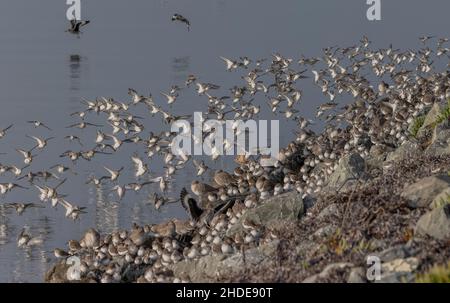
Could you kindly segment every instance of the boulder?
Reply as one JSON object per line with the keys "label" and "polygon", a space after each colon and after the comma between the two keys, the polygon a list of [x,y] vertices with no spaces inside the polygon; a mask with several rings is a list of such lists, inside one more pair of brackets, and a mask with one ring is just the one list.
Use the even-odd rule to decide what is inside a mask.
{"label": "boulder", "polygon": [[67,262],[63,261],[59,261],[46,272],[45,277],[45,282],[50,283],[66,283],[68,282],[67,277],[67,271],[70,266],[65,263]]}
{"label": "boulder", "polygon": [[381,262],[390,262],[396,259],[403,259],[407,257],[409,257],[410,254],[408,249],[407,249],[405,245],[395,245],[397,246],[390,247],[384,250],[377,254],[377,255],[380,259]]}
{"label": "boulder", "polygon": [[352,268],[347,279],[347,283],[366,283],[367,281],[366,276],[366,272],[364,268],[362,267],[354,267],[356,268]]}
{"label": "boulder", "polygon": [[414,281],[415,277],[415,272],[418,267],[419,263],[418,259],[413,257],[402,259],[402,258],[391,260],[393,261],[382,263],[381,266],[381,275],[380,279],[374,281],[380,283],[395,283],[410,282]]}
{"label": "boulder", "polygon": [[278,226],[284,222],[293,221],[297,221],[304,212],[304,205],[303,200],[297,192],[293,191],[264,200],[261,205],[246,211],[240,218],[227,232],[227,236],[232,236],[243,231],[242,222],[247,219],[251,220],[256,224],[260,226],[269,227]]}
{"label": "boulder", "polygon": [[360,155],[356,153],[352,153],[343,157],[339,160],[338,166],[334,172],[330,176],[328,180],[327,185],[323,190],[343,190],[347,189],[358,180],[366,178],[366,165],[364,159]]}
{"label": "boulder", "polygon": [[415,235],[427,235],[440,240],[446,239],[450,239],[450,203],[443,206],[436,208],[424,214],[418,221],[416,225],[415,231]]}
{"label": "boulder", "polygon": [[441,124],[433,130],[432,138],[431,143],[427,148],[425,152],[429,155],[438,156],[442,156],[449,155],[450,153],[450,131],[447,127],[442,124]]}
{"label": "boulder", "polygon": [[419,137],[425,133],[428,129],[430,129],[436,121],[441,112],[441,107],[438,103],[434,103],[433,105],[425,117],[424,123],[423,123],[418,132],[417,135]]}
{"label": "boulder", "polygon": [[332,274],[338,271],[344,271],[350,268],[354,267],[354,264],[345,262],[340,262],[342,263],[335,263],[329,264],[318,274],[316,274],[307,278],[302,281],[302,283],[313,283],[320,282],[320,280],[325,280],[331,277]]}
{"label": "boulder", "polygon": [[403,190],[401,194],[402,197],[408,200],[408,205],[413,208],[428,207],[435,197],[441,193],[442,191],[450,186],[450,176],[446,175],[440,175],[436,176],[432,176],[424,178],[410,185],[406,186]]}
{"label": "boulder", "polygon": [[415,274],[408,272],[390,272],[382,275],[380,280],[376,280],[375,283],[412,283],[415,279]]}
{"label": "boulder", "polygon": [[279,243],[278,239],[271,242],[245,251],[244,254],[238,252],[227,257],[223,255],[209,255],[192,260],[184,260],[170,266],[170,268],[173,272],[175,277],[188,276],[191,282],[196,283],[203,283],[210,282],[219,276],[223,276],[237,271],[245,265],[256,266],[271,259],[270,257],[275,253]]}
{"label": "boulder", "polygon": [[388,154],[386,157],[386,161],[388,162],[393,161],[400,161],[405,159],[409,157],[417,155],[420,151],[420,146],[415,142],[410,141],[406,141],[396,149]]}

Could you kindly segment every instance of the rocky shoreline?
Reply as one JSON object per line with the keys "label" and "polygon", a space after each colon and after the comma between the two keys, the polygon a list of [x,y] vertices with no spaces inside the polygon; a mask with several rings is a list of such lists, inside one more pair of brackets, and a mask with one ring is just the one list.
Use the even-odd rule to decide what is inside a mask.
{"label": "rocky shoreline", "polygon": [[[127,253],[111,256],[103,242],[114,235],[96,235],[89,245],[85,235],[83,257],[84,262],[90,258],[93,269],[82,268],[81,282],[90,282],[367,282],[367,256],[376,256],[381,262],[381,278],[373,282],[415,282],[436,266],[445,266],[450,260],[450,129],[447,120],[435,123],[445,105],[434,103],[415,135],[396,148],[373,146],[365,159],[357,153],[350,153],[342,157],[320,192],[310,196],[303,196],[294,190],[264,200],[242,212],[238,219],[223,232],[216,227],[222,238],[237,239],[237,234],[246,237],[248,221],[258,226],[258,241],[227,250],[223,248],[193,257],[185,257],[191,252],[185,248],[183,256],[176,260],[169,257],[163,266],[157,266],[158,255],[149,258],[150,262],[128,262],[125,257],[133,246],[133,256],[145,256],[148,250],[158,251],[155,242],[167,247],[173,244],[166,239],[177,238],[172,234],[166,235],[152,227],[135,227],[123,237],[131,240]],[[69,282],[67,271],[66,258],[62,258],[46,273],[45,282]],[[175,234],[192,237],[193,224],[188,232],[180,232],[184,223],[173,220]],[[201,229],[193,232],[202,234]]]}

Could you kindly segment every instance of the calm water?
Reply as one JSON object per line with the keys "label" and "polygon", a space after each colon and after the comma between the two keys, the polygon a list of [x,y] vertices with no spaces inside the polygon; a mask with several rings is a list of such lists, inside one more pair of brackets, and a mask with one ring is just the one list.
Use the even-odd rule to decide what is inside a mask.
{"label": "calm water", "polygon": [[[70,132],[92,142],[95,137],[92,130],[68,130],[64,127],[77,121],[68,115],[83,108],[79,102],[82,97],[90,99],[100,96],[113,97],[117,100],[129,100],[127,89],[131,87],[144,94],[151,92],[161,102],[159,91],[167,91],[171,85],[183,83],[188,74],[195,73],[202,81],[216,83],[226,88],[241,84],[240,75],[227,73],[219,56],[261,58],[276,52],[294,58],[318,55],[322,48],[335,45],[354,45],[364,34],[372,39],[375,47],[385,47],[392,43],[399,48],[418,48],[417,36],[429,34],[449,37],[450,21],[447,14],[450,4],[443,1],[428,1],[410,0],[382,1],[382,22],[371,23],[365,18],[366,1],[356,0],[334,1],[202,0],[147,1],[141,0],[124,1],[112,0],[82,1],[82,18],[92,20],[79,39],[63,31],[67,28],[65,0],[46,0],[40,1],[6,0],[0,2],[0,129],[14,122],[14,128],[5,139],[0,141],[0,151],[8,154],[0,157],[0,163],[22,165],[22,157],[15,152],[15,148],[30,148],[34,143],[24,135],[57,136],[44,153],[38,155],[32,166],[33,171],[45,169],[62,160],[57,155],[75,146],[61,139]],[[127,166],[120,183],[131,182],[132,166],[128,156],[136,150],[130,145],[112,157],[99,157],[88,163],[81,161],[75,167],[76,175],[68,175],[69,181],[59,189],[75,204],[87,207],[88,213],[75,222],[65,219],[63,209],[39,208],[28,210],[21,216],[0,206],[0,282],[25,282],[42,281],[45,272],[54,260],[51,251],[56,247],[64,247],[69,239],[79,239],[83,231],[92,225],[105,233],[121,227],[128,228],[132,222],[143,223],[158,222],[171,217],[185,218],[185,212],[177,205],[170,205],[157,211],[147,203],[149,194],[157,189],[149,186],[139,194],[129,193],[119,204],[106,186],[101,190],[83,183],[91,175],[102,176],[104,165],[116,168]],[[177,113],[191,113],[196,109],[204,109],[207,100],[198,98],[194,93],[182,91],[174,109]],[[25,224],[29,226],[33,235],[41,235],[45,241],[42,246],[26,250],[16,249],[16,238]],[[326,100],[318,93],[310,91],[305,83],[303,103],[300,108],[304,115],[311,117],[316,106]],[[36,189],[14,191],[0,200],[0,205],[9,202],[38,202]],[[181,187],[188,185],[195,172],[191,167],[177,173],[169,195],[176,197]],[[186,15],[193,24],[189,33],[182,24],[170,22],[170,16],[176,12]],[[25,121],[34,119],[44,121],[54,130],[50,134],[47,130],[31,128]],[[146,130],[160,131],[162,127],[159,117],[145,121]],[[232,167],[231,159],[221,159],[211,167]],[[150,163],[152,174],[157,175],[163,171],[161,163]],[[283,131],[279,142],[286,144],[291,138],[291,132]],[[0,177],[0,182],[8,182],[12,179],[7,175]],[[271,117],[266,113],[262,113],[261,118]],[[95,123],[95,115],[87,119]]]}

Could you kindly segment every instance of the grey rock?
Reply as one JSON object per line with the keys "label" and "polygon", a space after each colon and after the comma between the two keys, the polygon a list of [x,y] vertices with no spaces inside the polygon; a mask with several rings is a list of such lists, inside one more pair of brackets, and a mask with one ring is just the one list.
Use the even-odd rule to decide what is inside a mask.
{"label": "grey rock", "polygon": [[445,205],[450,203],[450,187],[449,187],[445,189],[442,192],[434,198],[430,205],[430,208],[434,209],[436,208],[445,206]]}
{"label": "grey rock", "polygon": [[450,130],[445,128],[442,127],[444,126],[437,126],[433,131],[432,139],[431,143],[427,148],[425,152],[429,155],[438,156],[450,155]]}
{"label": "grey rock", "polygon": [[293,221],[297,221],[304,213],[304,205],[303,200],[297,192],[291,192],[276,196],[266,200],[260,205],[252,209],[247,210],[240,218],[227,232],[227,236],[232,236],[243,231],[242,222],[247,219],[252,220],[255,224],[266,227],[278,226],[284,222]]}
{"label": "grey rock", "polygon": [[421,129],[426,128],[426,127],[431,125],[436,121],[438,117],[441,112],[441,105],[440,107],[439,103],[434,103],[431,107],[426,116],[425,115],[425,120],[422,125]]}
{"label": "grey rock", "polygon": [[381,268],[381,275],[380,279],[375,281],[379,283],[393,283],[412,282],[415,278],[415,272],[418,267],[419,263],[419,259],[412,257],[403,259],[401,258],[395,259],[389,262],[382,263]]}
{"label": "grey rock", "polygon": [[364,179],[367,177],[365,173],[366,169],[366,165],[364,159],[360,155],[356,153],[352,153],[343,157],[339,160],[338,166],[334,172],[330,176],[328,180],[327,185],[324,190],[343,190],[347,189],[359,179]]}
{"label": "grey rock", "polygon": [[415,231],[415,235],[419,236],[422,235],[428,235],[434,238],[441,240],[446,239],[450,239],[450,204],[446,204],[445,206],[436,208],[424,214],[418,221],[416,225]]}
{"label": "grey rock", "polygon": [[450,186],[450,177],[447,175],[441,175],[437,176],[432,176],[421,179],[415,183],[407,186],[404,188],[401,194],[402,197],[408,200],[408,205],[413,208],[428,207],[435,197],[441,193],[442,191]]}
{"label": "grey rock", "polygon": [[380,258],[381,262],[388,262],[392,261],[396,259],[403,259],[409,256],[409,252],[405,245],[396,245],[398,246],[391,247],[382,251],[376,255]]}
{"label": "grey rock", "polygon": [[376,280],[375,283],[410,283],[414,281],[416,276],[412,273],[406,272],[391,272],[382,275],[380,280]]}
{"label": "grey rock", "polygon": [[302,283],[315,283],[321,280],[322,279],[327,279],[333,272],[338,271],[345,270],[354,266],[354,264],[352,263],[340,262],[342,263],[335,263],[329,264],[318,274],[309,277],[303,280]]}
{"label": "grey rock", "polygon": [[441,112],[441,107],[438,103],[434,103],[433,105],[425,117],[424,123],[422,125],[417,134],[417,137],[420,137],[424,135],[428,129],[430,129],[436,121]]}
{"label": "grey rock", "polygon": [[208,282],[217,277],[233,273],[233,272],[237,271],[245,265],[256,266],[268,261],[270,256],[274,254],[278,246],[279,241],[276,240],[252,249],[245,251],[243,255],[240,251],[226,258],[224,255],[209,255],[192,260],[186,260],[170,265],[170,268],[173,272],[175,277],[188,276],[191,282],[197,283]]}
{"label": "grey rock", "polygon": [[314,274],[316,275],[313,275],[304,279],[302,282],[303,283],[316,283],[319,278],[318,274]]}
{"label": "grey rock", "polygon": [[366,272],[364,268],[362,267],[354,267],[356,268],[352,268],[347,279],[347,283],[366,283],[367,281],[366,276]]}
{"label": "grey rock", "polygon": [[64,283],[68,282],[67,277],[67,271],[70,266],[68,265],[63,261],[59,261],[47,271],[44,278],[45,282],[50,283]]}
{"label": "grey rock", "polygon": [[[216,276],[227,269],[222,265],[222,261],[223,257],[210,255],[208,255],[195,260],[184,260],[175,264],[171,266],[175,277],[186,276],[193,282],[208,282],[212,279],[218,277]],[[237,266],[242,265],[240,264],[236,264]]]}
{"label": "grey rock", "polygon": [[420,152],[420,148],[418,144],[418,143],[410,141],[406,141],[396,149],[388,154],[386,158],[386,162],[395,161],[400,161],[405,159],[416,155]]}

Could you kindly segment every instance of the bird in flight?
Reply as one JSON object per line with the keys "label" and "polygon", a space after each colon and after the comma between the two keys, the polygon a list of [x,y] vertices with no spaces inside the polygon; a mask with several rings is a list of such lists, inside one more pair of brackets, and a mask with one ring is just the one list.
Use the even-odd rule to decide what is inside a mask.
{"label": "bird in flight", "polygon": [[176,13],[176,14],[173,15],[171,20],[174,21],[178,21],[186,24],[187,26],[188,31],[190,31],[190,24],[189,20],[181,15]]}

